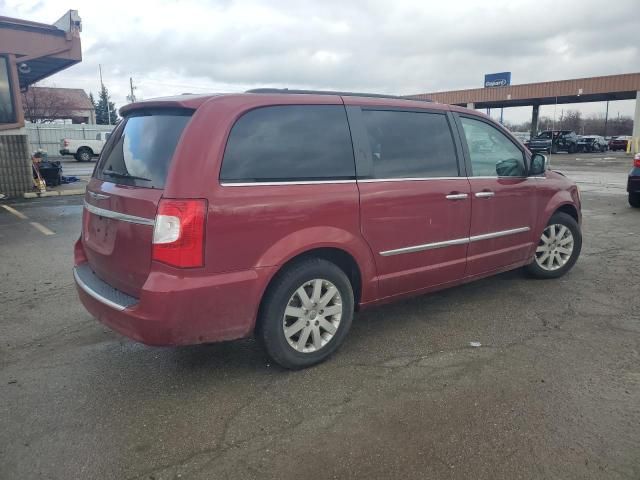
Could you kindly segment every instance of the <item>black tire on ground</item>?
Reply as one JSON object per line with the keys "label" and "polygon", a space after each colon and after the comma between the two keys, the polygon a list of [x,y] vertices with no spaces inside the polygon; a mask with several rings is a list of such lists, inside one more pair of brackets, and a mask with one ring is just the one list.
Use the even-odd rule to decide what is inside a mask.
{"label": "black tire on ground", "polygon": [[85,148],[80,148],[76,153],[75,157],[77,161],[89,161],[92,159],[93,153],[89,148],[83,147]]}
{"label": "black tire on ground", "polygon": [[573,154],[576,153],[577,149],[577,146],[574,144],[570,144],[568,148],[568,152],[569,154]]}
{"label": "black tire on ground", "polygon": [[[550,219],[545,228],[554,225],[558,225],[563,226],[570,230],[573,240],[573,249],[568,259],[564,265],[554,270],[549,270],[540,266],[536,259],[537,253],[535,254],[532,262],[524,268],[531,277],[542,279],[549,279],[561,277],[569,271],[574,265],[579,257],[582,245],[582,235],[579,225],[573,217],[563,212],[556,212]],[[542,234],[537,247],[543,246]]]}
{"label": "black tire on ground", "polygon": [[[322,362],[335,352],[342,343],[350,328],[354,312],[354,298],[352,286],[345,272],[334,264],[326,260],[318,258],[310,258],[288,266],[273,280],[264,297],[256,327],[257,338],[261,342],[270,358],[281,366],[288,369],[300,369]],[[290,345],[285,335],[284,328],[285,311],[294,293],[308,282],[316,279],[322,279],[332,283],[337,289],[342,306],[342,316],[333,337],[323,346],[312,352],[300,352]]]}
{"label": "black tire on ground", "polygon": [[631,207],[636,208],[640,208],[640,193],[638,192],[629,192],[628,197],[628,201]]}

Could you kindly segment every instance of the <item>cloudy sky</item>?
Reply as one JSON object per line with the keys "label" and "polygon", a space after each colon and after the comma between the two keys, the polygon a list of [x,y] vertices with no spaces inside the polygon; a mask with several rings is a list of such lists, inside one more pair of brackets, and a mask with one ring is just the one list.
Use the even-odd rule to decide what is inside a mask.
{"label": "cloudy sky", "polygon": [[[189,92],[236,92],[259,86],[332,89],[403,94],[481,87],[485,73],[512,71],[512,84],[640,71],[640,54],[638,0],[584,1],[480,1],[372,0],[368,1],[308,0],[235,1],[231,0],[183,1],[137,0],[120,1],[0,0],[0,14],[52,24],[69,8],[78,9],[83,23],[83,62],[45,81],[47,85],[78,87],[95,93],[99,87],[98,64],[102,64],[104,80],[118,106],[126,102],[130,76],[137,86],[136,95],[146,98]],[[520,121],[530,117],[530,108],[505,109],[505,120]],[[612,102],[609,115],[633,113],[633,101]],[[579,107],[584,113],[604,112],[604,104],[589,104]],[[553,115],[553,107],[543,107],[542,115]]]}

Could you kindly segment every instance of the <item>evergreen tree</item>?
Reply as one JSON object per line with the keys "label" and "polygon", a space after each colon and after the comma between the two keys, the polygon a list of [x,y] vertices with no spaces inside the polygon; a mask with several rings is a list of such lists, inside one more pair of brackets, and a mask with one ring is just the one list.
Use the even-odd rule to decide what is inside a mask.
{"label": "evergreen tree", "polygon": [[[117,118],[117,114],[116,107],[114,103],[110,101],[110,97],[107,89],[104,85],[101,88],[98,101],[96,105],[96,123],[103,125],[111,123],[111,125],[115,125]],[[110,121],[109,123],[109,112],[110,114]]]}
{"label": "evergreen tree", "polygon": [[93,92],[90,92],[89,97],[91,102],[94,109],[95,110],[97,110],[97,105],[95,101],[95,99],[92,93]]}

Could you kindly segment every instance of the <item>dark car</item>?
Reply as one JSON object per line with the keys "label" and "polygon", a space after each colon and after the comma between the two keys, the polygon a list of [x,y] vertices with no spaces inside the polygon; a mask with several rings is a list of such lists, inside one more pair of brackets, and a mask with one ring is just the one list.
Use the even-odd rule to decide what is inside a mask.
{"label": "dark car", "polygon": [[633,167],[629,174],[628,181],[627,189],[628,193],[628,200],[630,205],[635,208],[640,208],[640,153],[635,155],[634,160]]}
{"label": "dark car", "polygon": [[603,152],[607,151],[608,147],[608,143],[602,136],[592,135],[588,135],[584,136],[581,136],[578,141],[578,152]]}
{"label": "dark car", "polygon": [[75,246],[75,280],[82,303],[98,320],[129,337],[151,345],[181,345],[230,340],[255,335],[275,361],[288,368],[300,368],[320,362],[333,353],[345,339],[356,310],[460,284],[523,266],[537,278],[556,278],[570,271],[581,250],[581,208],[579,192],[572,180],[547,168],[545,156],[527,151],[504,127],[479,112],[445,104],[333,92],[266,91],[259,93],[175,97],[129,104],[120,110],[124,117],[103,149],[86,192],[81,235]]}
{"label": "dark car", "polygon": [[620,150],[625,151],[627,150],[628,143],[631,137],[627,136],[616,136],[618,137],[613,137],[609,143],[609,150],[616,151]]}
{"label": "dark car", "polygon": [[578,137],[575,132],[568,130],[547,130],[549,131],[544,131],[534,138],[530,140],[528,147],[532,152],[541,151],[545,151],[551,153],[556,153],[560,151],[565,151],[569,153],[576,153],[578,146]]}

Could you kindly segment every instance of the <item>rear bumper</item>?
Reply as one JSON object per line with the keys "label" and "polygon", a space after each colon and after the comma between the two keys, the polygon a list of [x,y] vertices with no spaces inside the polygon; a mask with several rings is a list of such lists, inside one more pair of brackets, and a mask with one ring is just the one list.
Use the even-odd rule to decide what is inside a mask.
{"label": "rear bumper", "polygon": [[263,268],[191,278],[159,272],[151,272],[141,291],[140,298],[135,298],[118,291],[95,276],[86,262],[74,268],[74,276],[80,300],[88,311],[101,322],[122,335],[149,345],[184,345],[231,340],[248,336],[253,332],[260,299],[275,267]]}

